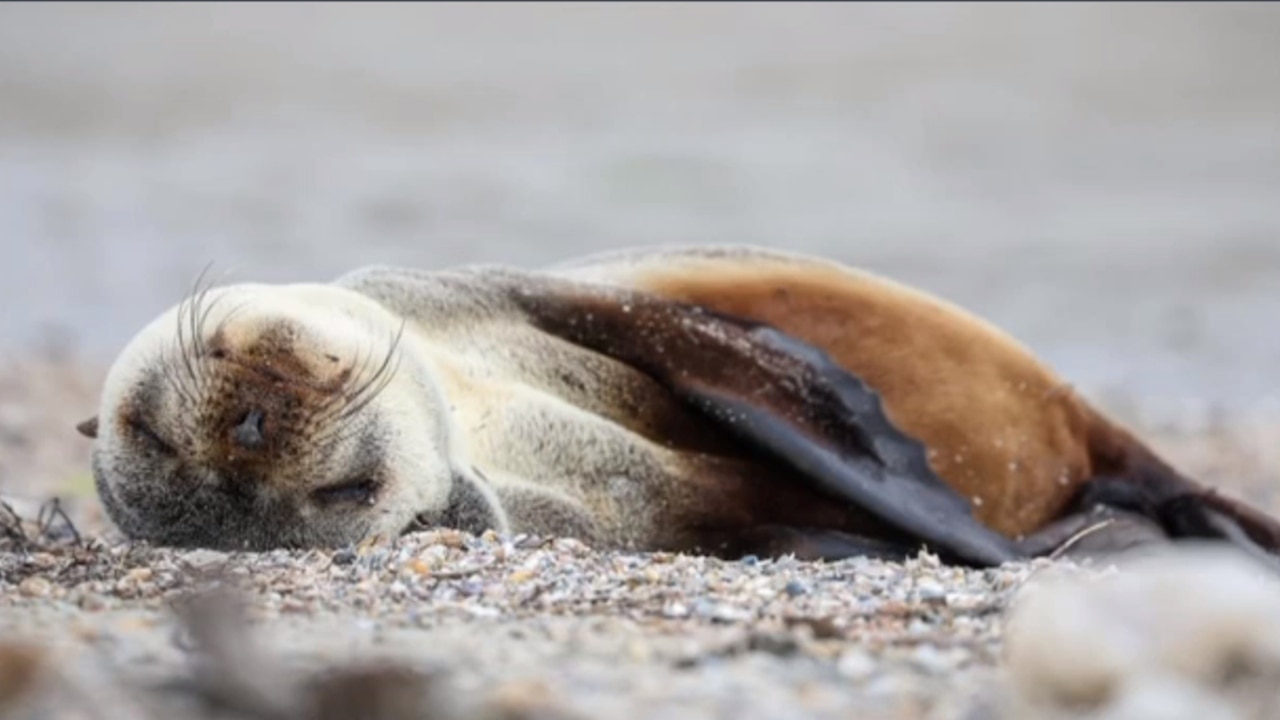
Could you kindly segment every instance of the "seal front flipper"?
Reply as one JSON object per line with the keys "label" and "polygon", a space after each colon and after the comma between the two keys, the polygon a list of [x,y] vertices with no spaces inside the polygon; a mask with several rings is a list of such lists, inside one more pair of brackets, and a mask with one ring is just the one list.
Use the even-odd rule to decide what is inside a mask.
{"label": "seal front flipper", "polygon": [[897,429],[888,419],[877,393],[818,349],[768,326],[709,311],[702,307],[602,286],[550,282],[519,285],[511,297],[531,323],[545,332],[619,360],[648,374],[736,435],[773,454],[798,471],[798,476],[833,498],[856,505],[943,555],[971,564],[992,565],[1025,557],[1011,541],[977,521],[968,503],[932,471],[921,443]]}

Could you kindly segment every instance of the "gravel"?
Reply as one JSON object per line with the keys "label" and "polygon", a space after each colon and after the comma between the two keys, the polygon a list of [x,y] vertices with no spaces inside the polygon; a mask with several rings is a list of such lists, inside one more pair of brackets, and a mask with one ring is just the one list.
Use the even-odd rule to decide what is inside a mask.
{"label": "gravel", "polygon": [[180,676],[191,662],[178,608],[216,587],[231,587],[243,601],[254,638],[291,668],[390,658],[444,673],[455,693],[484,704],[537,687],[556,711],[594,717],[847,717],[855,709],[860,716],[959,717],[973,705],[999,657],[999,616],[1012,594],[1035,570],[1030,564],[974,572],[945,567],[927,554],[902,565],[857,559],[823,565],[789,559],[736,562],[660,553],[643,555],[597,552],[572,539],[475,537],[452,531],[430,531],[385,544],[331,551],[249,553],[187,552],[97,541],[42,546],[0,555],[0,631],[7,637],[53,647],[82,675],[109,671],[110,681],[140,697],[145,678]]}

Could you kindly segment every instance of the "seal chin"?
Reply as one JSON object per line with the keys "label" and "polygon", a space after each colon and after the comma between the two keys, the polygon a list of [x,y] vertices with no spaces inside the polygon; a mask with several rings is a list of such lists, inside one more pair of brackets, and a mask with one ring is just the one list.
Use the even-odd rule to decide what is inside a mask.
{"label": "seal chin", "polygon": [[[133,539],[163,546],[212,549],[227,551],[266,551],[283,548],[340,547],[358,542],[368,534],[370,527],[369,517],[359,513],[345,512],[310,515],[299,512],[297,506],[287,501],[252,501],[209,488],[190,494],[182,504],[172,503],[172,495],[161,498],[158,492],[149,498],[137,498],[137,483],[126,484],[114,491],[104,482],[103,501],[108,514],[124,534]],[[121,500],[121,495],[132,495],[126,500]]]}

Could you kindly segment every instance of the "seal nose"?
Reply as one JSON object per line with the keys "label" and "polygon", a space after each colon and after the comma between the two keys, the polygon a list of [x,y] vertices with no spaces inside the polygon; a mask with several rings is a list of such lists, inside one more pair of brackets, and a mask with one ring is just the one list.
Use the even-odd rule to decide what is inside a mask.
{"label": "seal nose", "polygon": [[263,433],[265,416],[261,410],[252,408],[232,431],[233,440],[242,447],[249,450],[256,450],[265,444],[265,438]]}

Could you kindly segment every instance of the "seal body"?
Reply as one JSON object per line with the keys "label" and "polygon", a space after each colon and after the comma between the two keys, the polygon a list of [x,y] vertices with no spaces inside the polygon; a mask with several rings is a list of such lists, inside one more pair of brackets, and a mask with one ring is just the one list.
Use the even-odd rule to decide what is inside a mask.
{"label": "seal body", "polygon": [[959,561],[987,565],[1051,549],[1077,529],[1087,505],[1108,504],[1176,534],[1228,536],[1269,550],[1280,535],[1271,519],[1184,480],[1127,431],[1100,414],[1032,354],[994,327],[939,299],[872,275],[821,260],[748,248],[697,248],[617,252],[535,272],[484,266],[437,272],[392,268],[361,269],[327,285],[237,285],[200,292],[152,324],[128,345],[109,373],[97,422],[93,469],[105,506],[126,533],[164,543],[224,547],[336,544],[428,526],[575,536],[604,547],[840,557],[856,554],[897,556],[926,544]]}
{"label": "seal body", "polygon": [[1081,483],[1097,473],[1091,434],[1123,435],[1123,431],[1091,410],[1060,377],[1009,336],[958,307],[893,281],[832,263],[753,250],[728,249],[603,257],[570,273],[592,280],[624,285],[769,324],[827,351],[838,363],[867,381],[883,398],[890,419],[927,446],[930,466],[972,503],[978,519],[1007,535],[1029,534],[1062,513]]}

